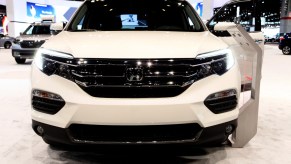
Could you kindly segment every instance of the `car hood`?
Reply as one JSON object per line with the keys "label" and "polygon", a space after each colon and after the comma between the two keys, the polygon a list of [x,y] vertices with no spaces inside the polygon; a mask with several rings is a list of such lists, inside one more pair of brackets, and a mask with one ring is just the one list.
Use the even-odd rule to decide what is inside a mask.
{"label": "car hood", "polygon": [[76,58],[133,58],[137,59],[152,58],[193,58],[202,53],[223,49],[229,47],[222,41],[213,35],[209,31],[199,32],[175,32],[153,31],[106,31],[84,32],[72,32],[64,31],[52,38],[45,43],[43,47],[48,49],[71,54]]}
{"label": "car hood", "polygon": [[19,36],[15,39],[24,40],[47,40],[51,37],[53,36],[51,35],[23,35]]}

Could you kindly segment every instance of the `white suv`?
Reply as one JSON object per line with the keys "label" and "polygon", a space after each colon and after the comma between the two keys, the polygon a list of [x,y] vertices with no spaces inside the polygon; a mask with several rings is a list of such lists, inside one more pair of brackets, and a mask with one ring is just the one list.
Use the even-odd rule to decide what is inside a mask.
{"label": "white suv", "polygon": [[222,143],[236,130],[239,113],[238,102],[241,91],[241,76],[238,64],[227,44],[207,30],[203,23],[187,1],[179,0],[139,0],[118,0],[90,1],[84,2],[62,32],[44,43],[37,53],[32,66],[32,126],[36,133],[42,137],[49,144],[59,143],[71,145],[106,144],[137,144],[192,143],[198,145],[202,145],[210,143]]}

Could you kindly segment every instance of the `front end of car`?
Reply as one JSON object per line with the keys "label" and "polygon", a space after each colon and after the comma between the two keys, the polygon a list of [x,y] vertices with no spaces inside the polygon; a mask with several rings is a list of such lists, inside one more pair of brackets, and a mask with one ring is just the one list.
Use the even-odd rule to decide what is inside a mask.
{"label": "front end of car", "polygon": [[34,55],[38,49],[45,41],[46,40],[30,39],[25,39],[20,37],[16,37],[18,38],[14,39],[12,46],[12,56],[16,58],[29,59],[33,59]]}
{"label": "front end of car", "polygon": [[15,38],[12,44],[12,57],[14,57],[17,64],[21,64],[25,63],[26,59],[33,59],[36,52],[45,42],[47,40],[52,36],[50,30],[50,26],[51,22],[43,22],[39,23],[35,22],[27,27],[27,29],[19,36]]}
{"label": "front end of car", "polygon": [[227,44],[210,33],[206,28],[192,7],[187,1],[173,0],[141,0],[137,2],[133,0],[109,1],[92,1],[86,0],[81,6],[63,31],[59,34],[44,43],[37,53],[32,64],[31,93],[32,117],[32,129],[49,144],[60,143],[71,145],[126,144],[170,144],[191,143],[195,145],[201,145],[213,143],[222,143],[234,132],[237,126],[239,96],[241,91],[241,77],[238,64]]}
{"label": "front end of car", "polygon": [[177,143],[186,143],[203,144],[213,142],[223,142],[235,129],[237,125],[238,110],[237,106],[240,92],[240,78],[238,66],[230,51],[226,49],[200,54],[193,58],[176,58],[118,59],[90,58],[74,58],[74,55],[42,48],[38,52],[32,66],[32,95],[31,99],[32,109],[33,128],[38,135],[42,136],[46,142],[57,142],[71,145],[86,144],[142,144]]}

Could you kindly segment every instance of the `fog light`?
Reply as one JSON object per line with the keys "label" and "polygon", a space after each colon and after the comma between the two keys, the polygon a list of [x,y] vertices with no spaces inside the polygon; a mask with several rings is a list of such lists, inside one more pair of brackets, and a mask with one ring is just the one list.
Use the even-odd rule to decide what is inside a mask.
{"label": "fog light", "polygon": [[55,114],[61,110],[65,105],[65,101],[64,100],[60,95],[53,93],[45,91],[39,90],[33,90],[32,93],[32,106],[34,110],[45,113],[50,114]]}
{"label": "fog light", "polygon": [[41,126],[37,126],[36,130],[38,134],[38,135],[42,136],[44,134],[44,130]]}
{"label": "fog light", "polygon": [[227,125],[225,130],[226,134],[228,134],[232,133],[233,129],[233,126],[231,125]]}
{"label": "fog light", "polygon": [[64,101],[61,96],[60,96],[56,94],[45,91],[37,90],[33,90],[32,92],[32,96],[33,96],[49,99],[59,101]]}
{"label": "fog light", "polygon": [[234,96],[236,96],[236,90],[232,89],[230,90],[228,90],[215,93],[207,97],[207,100],[213,100],[221,98],[229,97]]}
{"label": "fog light", "polygon": [[206,107],[216,114],[226,112],[235,109],[237,105],[237,93],[235,89],[231,89],[229,90],[221,91],[210,95],[205,99],[204,103]]}

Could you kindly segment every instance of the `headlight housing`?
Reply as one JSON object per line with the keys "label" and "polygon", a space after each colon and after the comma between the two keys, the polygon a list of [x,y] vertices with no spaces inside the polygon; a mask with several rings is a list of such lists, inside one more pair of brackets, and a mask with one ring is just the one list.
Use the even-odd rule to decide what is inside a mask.
{"label": "headlight housing", "polygon": [[206,77],[214,74],[221,75],[228,71],[234,64],[235,62],[234,58],[230,50],[229,49],[225,49],[223,50],[215,51],[198,55],[196,58],[200,64],[194,66],[198,66],[200,67],[199,76]]}
{"label": "headlight housing", "polygon": [[70,80],[72,80],[71,73],[69,69],[68,70],[68,65],[72,62],[73,58],[73,56],[69,54],[64,53],[40,48],[37,52],[35,56],[34,61],[35,65],[44,73],[49,76],[53,74],[55,74]]}

